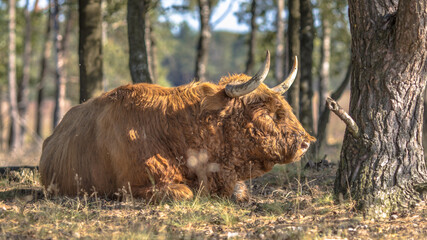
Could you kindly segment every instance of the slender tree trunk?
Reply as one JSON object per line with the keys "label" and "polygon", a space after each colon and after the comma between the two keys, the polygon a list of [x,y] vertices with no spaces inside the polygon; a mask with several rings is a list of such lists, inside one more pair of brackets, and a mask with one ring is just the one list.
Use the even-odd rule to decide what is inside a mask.
{"label": "slender tree trunk", "polygon": [[[322,150],[322,146],[324,146],[326,142],[326,136],[330,114],[330,112],[329,108],[325,105],[323,110],[319,116],[317,128],[317,133],[315,145],[310,148],[313,148],[316,153],[315,152],[315,156],[318,160],[321,157],[320,154]],[[338,101],[342,95],[348,84],[350,80],[351,70],[351,64],[349,64],[345,77],[340,86],[331,94],[331,98],[336,101]]]}
{"label": "slender tree trunk", "polygon": [[313,114],[312,105],[313,91],[312,68],[313,40],[314,40],[314,30],[312,8],[311,0],[300,0],[301,14],[301,34],[300,38],[301,46],[300,52],[301,56],[300,62],[301,62],[300,95],[300,115],[301,113],[300,120],[303,126],[308,132],[313,133]]}
{"label": "slender tree trunk", "polygon": [[278,0],[277,3],[276,27],[276,46],[275,73],[275,78],[277,83],[281,83],[284,79],[283,80],[284,53],[284,35],[285,25],[283,17],[284,6],[285,2],[284,0]]}
{"label": "slender tree trunk", "polygon": [[359,208],[365,210],[369,216],[387,217],[392,211],[407,209],[425,198],[427,190],[427,174],[422,145],[423,94],[427,77],[427,23],[427,0],[402,0],[393,2],[382,0],[364,0],[360,1],[350,0],[349,5],[350,26],[352,35],[352,61],[350,114],[359,126],[359,137],[354,137],[346,131],[335,185],[336,195],[347,196],[349,192]]}
{"label": "slender tree trunk", "polygon": [[319,79],[319,116],[321,116],[322,112],[325,108],[325,104],[327,96],[329,85],[330,58],[331,50],[331,30],[330,26],[329,21],[325,16],[322,16],[321,25],[322,29],[321,46],[320,58]]}
{"label": "slender tree trunk", "polygon": [[207,64],[208,62],[209,46],[211,35],[211,30],[209,22],[210,22],[211,10],[211,0],[198,0],[199,5],[200,23],[200,35],[197,48],[197,52],[195,72],[195,77],[196,81],[205,81]]}
{"label": "slender tree trunk", "polygon": [[80,79],[80,103],[87,101],[89,99],[98,95],[102,92],[102,83],[103,77],[102,64],[103,60],[102,51],[102,23],[101,4],[101,0],[79,0],[79,57]]}
{"label": "slender tree trunk", "polygon": [[55,74],[55,103],[53,119],[53,129],[57,126],[62,116],[63,103],[63,99],[61,96],[63,86],[62,79],[63,62],[61,45],[60,47],[62,37],[59,31],[59,5],[58,0],[54,0],[53,15],[53,26],[54,24],[53,30],[54,36],[53,41],[55,48],[54,54]]}
{"label": "slender tree trunk", "polygon": [[256,44],[256,34],[257,30],[256,19],[256,11],[257,5],[256,0],[252,0],[251,7],[251,12],[250,29],[251,27],[250,33],[249,44],[248,55],[245,72],[247,74],[252,74],[255,62],[255,58]]}
{"label": "slender tree trunk", "polygon": [[22,147],[21,135],[20,130],[20,120],[18,111],[17,96],[16,70],[16,21],[15,23],[16,15],[16,4],[15,0],[9,0],[9,53],[8,74],[9,96],[10,114],[11,122],[13,131],[10,133],[9,148],[11,151],[15,151]]}
{"label": "slender tree trunk", "polygon": [[[300,55],[300,34],[299,36],[300,28],[300,0],[289,0],[289,23],[288,27],[289,47],[289,62],[292,63],[295,56],[297,56],[299,61],[301,60]],[[300,100],[299,102],[300,94],[300,71],[299,71],[295,80],[288,92],[288,99],[291,106],[297,118],[299,118],[300,112]]]}
{"label": "slender tree trunk", "polygon": [[[107,23],[106,19],[102,18],[102,47],[104,48],[108,43],[108,22]],[[102,78],[102,88],[105,93],[108,89],[108,83],[107,79],[104,74]],[[107,3],[106,1],[102,1],[101,4],[101,12],[104,13],[107,11]]]}
{"label": "slender tree trunk", "polygon": [[46,80],[45,80],[48,67],[48,60],[50,56],[51,48],[51,43],[50,39],[52,22],[51,11],[51,1],[49,0],[48,3],[48,9],[49,9],[47,22],[46,23],[46,28],[43,47],[41,59],[40,64],[40,68],[39,79],[37,88],[38,92],[37,98],[36,115],[36,133],[40,136],[42,136],[42,109],[43,111],[42,103],[44,96],[44,89]]}
{"label": "slender tree trunk", "polygon": [[20,83],[18,95],[18,108],[21,121],[24,124],[21,124],[21,140],[24,139],[26,127],[27,109],[29,102],[29,88],[28,90],[30,79],[30,75],[31,53],[32,49],[31,44],[32,29],[31,22],[31,16],[29,8],[29,0],[26,0],[24,13],[25,21],[24,45],[23,64],[23,75]]}
{"label": "slender tree trunk", "polygon": [[153,49],[153,47],[152,42],[153,44],[152,38],[153,40],[152,25],[151,20],[148,13],[147,12],[145,19],[145,36],[144,34],[146,47],[147,55],[147,62],[149,69],[150,74],[152,83],[155,83],[156,81],[155,73],[154,68]]}
{"label": "slender tree trunk", "polygon": [[55,63],[57,64],[56,68],[55,83],[55,100],[54,117],[53,126],[56,127],[62,118],[64,114],[65,110],[66,86],[66,74],[64,66],[66,62],[66,51],[68,43],[68,37],[72,27],[72,9],[68,8],[65,21],[65,27],[63,36],[60,34],[59,27],[59,23],[57,20],[60,12],[58,1],[54,0],[55,5],[54,14],[54,41],[56,49],[56,53],[55,57],[56,59]]}
{"label": "slender tree trunk", "polygon": [[151,62],[150,67],[151,65],[151,70],[153,78],[153,83],[157,83],[158,82],[157,65],[157,48],[156,37],[153,31],[153,27],[151,25],[150,30],[150,44],[151,42],[150,50]]}
{"label": "slender tree trunk", "polygon": [[149,28],[148,10],[149,0],[128,0],[127,10],[128,10],[127,16],[128,30],[129,52],[129,66],[133,83],[138,83],[142,82],[153,83],[153,78],[150,70],[149,57],[149,52],[147,48],[147,35],[146,37],[147,25]]}
{"label": "slender tree trunk", "polygon": [[3,150],[4,148],[4,142],[5,142],[3,137],[4,129],[4,122],[3,105],[3,98],[4,94],[3,90],[4,90],[2,86],[0,86],[0,150]]}

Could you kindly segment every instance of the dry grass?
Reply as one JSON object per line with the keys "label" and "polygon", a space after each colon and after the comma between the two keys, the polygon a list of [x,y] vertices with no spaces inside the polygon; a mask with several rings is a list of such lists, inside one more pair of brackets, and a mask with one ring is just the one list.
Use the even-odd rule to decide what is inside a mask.
{"label": "dry grass", "polygon": [[27,238],[50,239],[86,238],[141,239],[220,239],[231,238],[244,239],[248,238],[271,239],[386,239],[422,239],[427,237],[427,208],[413,209],[407,215],[393,215],[389,219],[377,220],[368,219],[355,212],[351,201],[335,204],[332,195],[335,166],[324,167],[318,170],[304,170],[299,175],[295,164],[285,166],[276,166],[272,172],[259,179],[253,180],[251,189],[253,197],[248,203],[238,204],[228,200],[216,198],[198,197],[191,201],[177,202],[164,202],[158,205],[150,205],[140,200],[133,199],[130,194],[122,191],[123,201],[101,199],[95,195],[76,198],[57,197],[46,198],[39,184],[37,173],[29,171],[12,172],[0,179],[0,237],[4,239],[23,239]]}

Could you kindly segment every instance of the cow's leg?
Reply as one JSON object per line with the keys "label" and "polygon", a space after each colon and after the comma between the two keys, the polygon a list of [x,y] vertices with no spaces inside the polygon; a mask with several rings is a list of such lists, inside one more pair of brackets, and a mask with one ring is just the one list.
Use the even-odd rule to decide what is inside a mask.
{"label": "cow's leg", "polygon": [[184,200],[193,198],[193,192],[188,186],[184,184],[167,183],[165,184],[157,184],[153,186],[149,187],[144,187],[132,186],[132,192],[134,196],[138,198],[142,198],[149,202],[159,202],[163,200]]}

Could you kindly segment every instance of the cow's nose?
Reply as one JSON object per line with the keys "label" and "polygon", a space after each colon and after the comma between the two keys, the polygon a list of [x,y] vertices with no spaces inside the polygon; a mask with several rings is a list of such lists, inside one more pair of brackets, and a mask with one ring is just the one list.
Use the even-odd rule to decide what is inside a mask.
{"label": "cow's nose", "polygon": [[310,144],[310,142],[304,141],[301,143],[301,148],[304,152],[309,148]]}

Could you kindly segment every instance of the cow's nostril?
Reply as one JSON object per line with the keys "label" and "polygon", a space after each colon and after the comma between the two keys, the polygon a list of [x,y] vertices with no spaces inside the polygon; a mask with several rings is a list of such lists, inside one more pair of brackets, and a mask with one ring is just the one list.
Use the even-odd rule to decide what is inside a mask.
{"label": "cow's nostril", "polygon": [[301,145],[301,149],[306,150],[309,148],[310,144],[309,142],[304,141]]}

